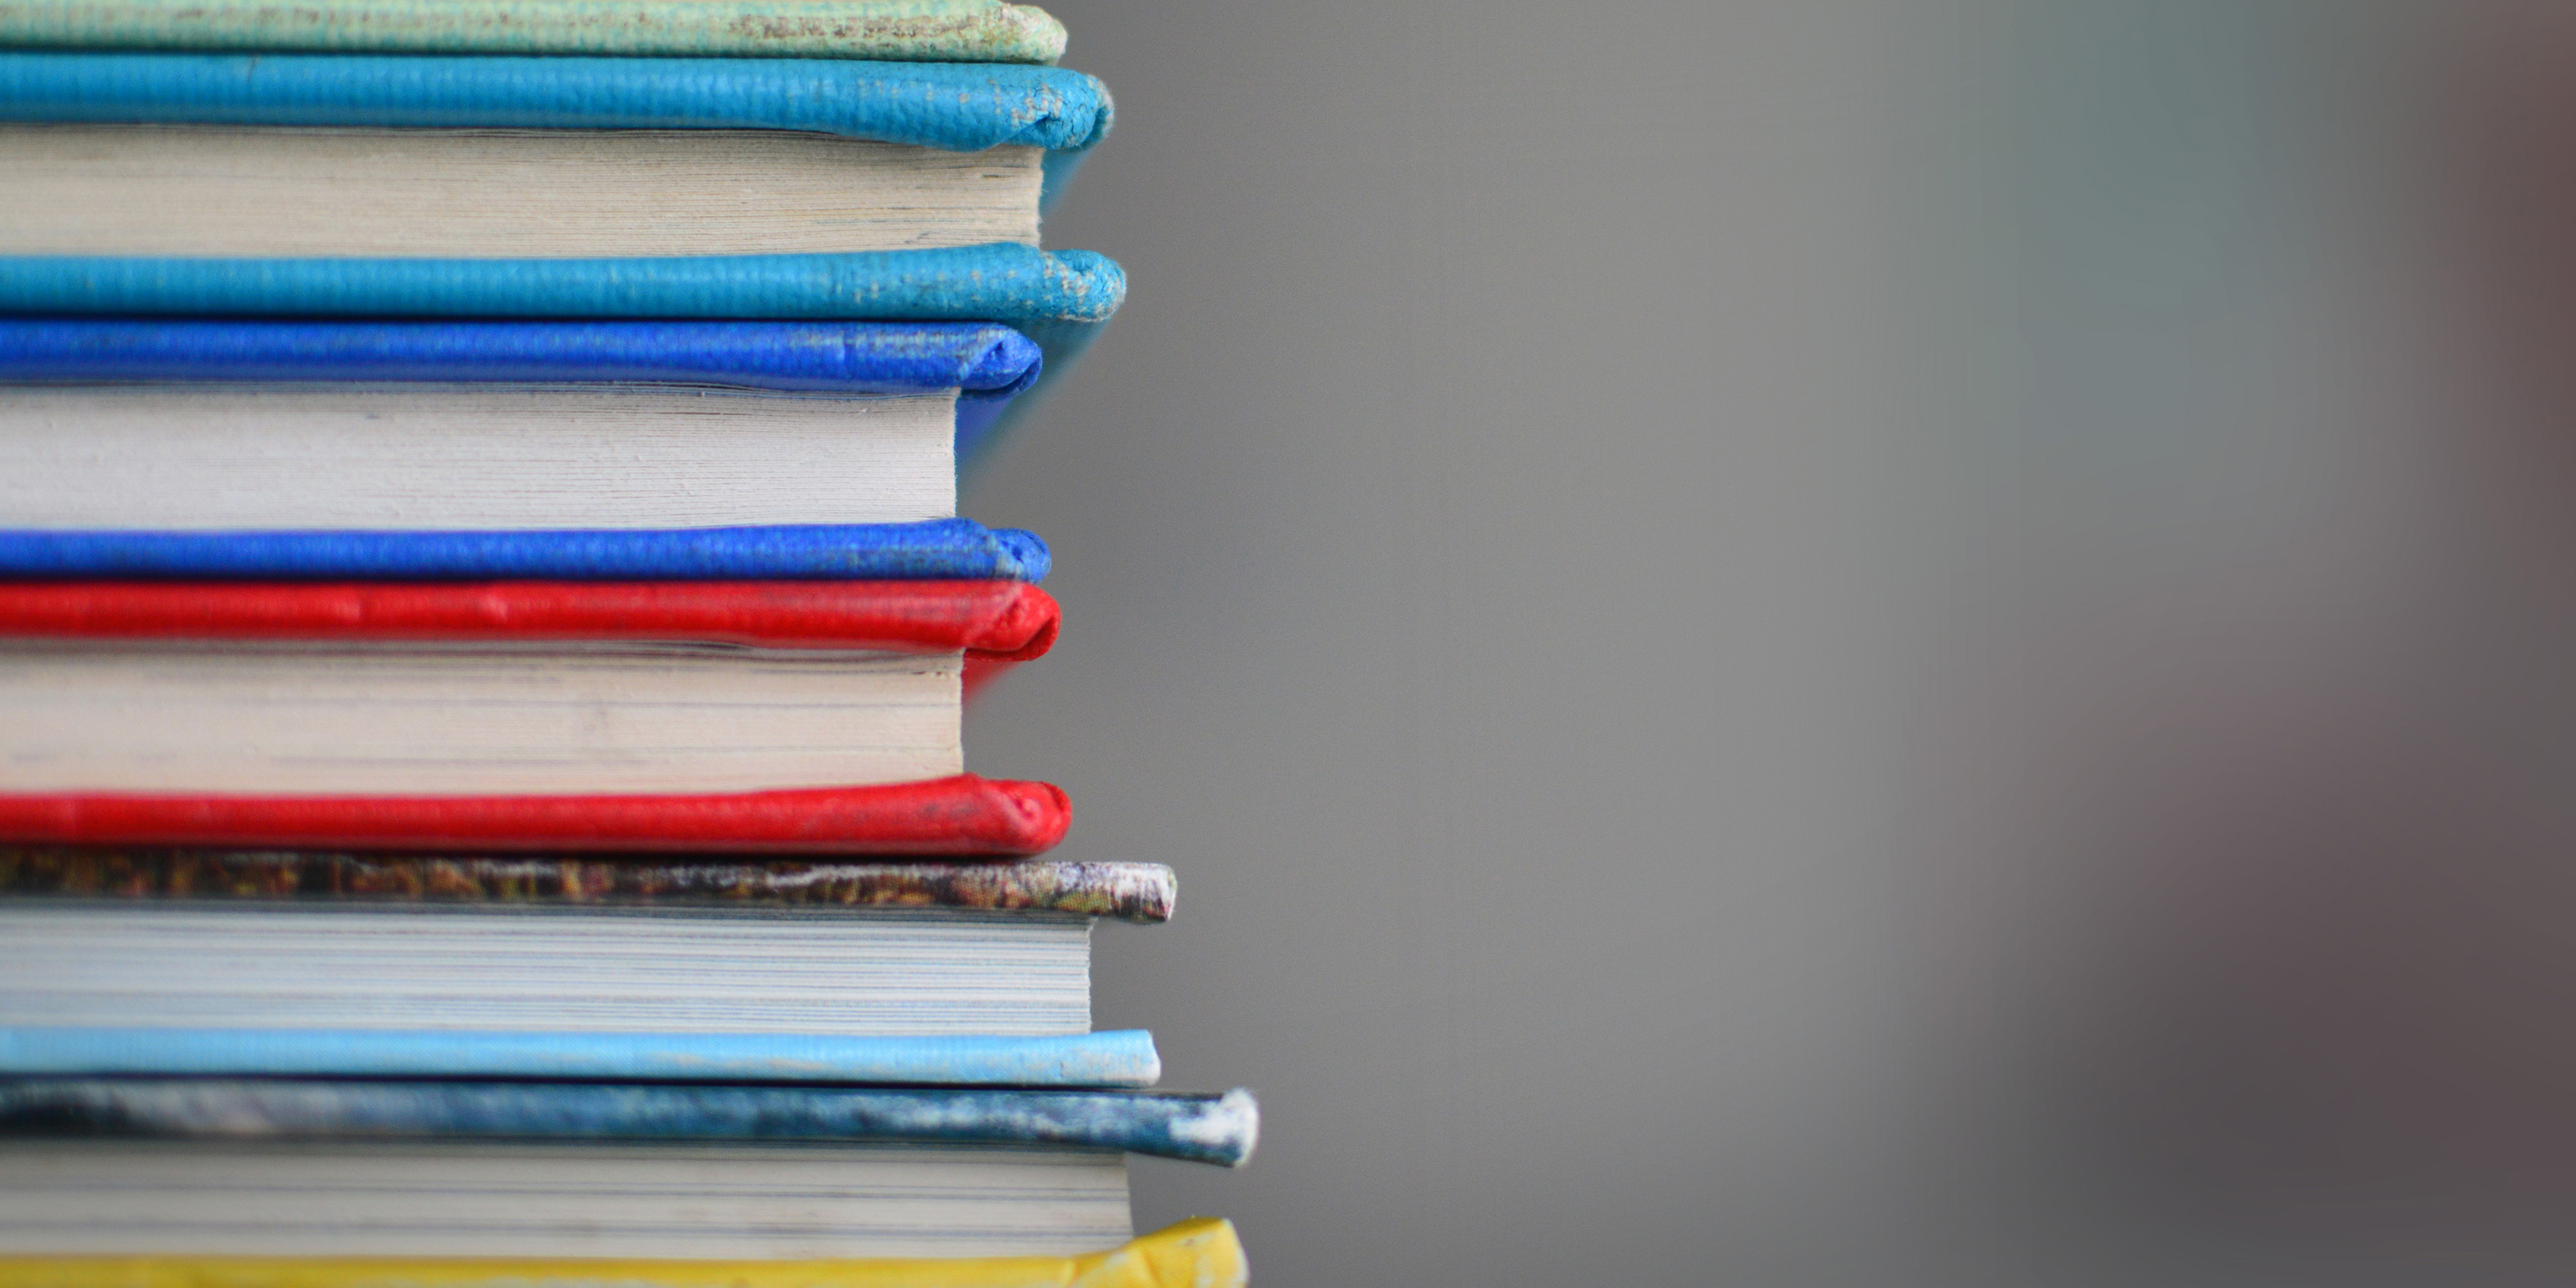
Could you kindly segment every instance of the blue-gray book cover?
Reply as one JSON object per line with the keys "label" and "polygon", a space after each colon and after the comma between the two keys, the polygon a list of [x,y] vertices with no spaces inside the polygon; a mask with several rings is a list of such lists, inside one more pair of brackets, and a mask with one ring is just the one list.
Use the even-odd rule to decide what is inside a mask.
{"label": "blue-gray book cover", "polygon": [[448,1138],[569,1141],[814,1142],[1020,1145],[1114,1150],[1233,1166],[1247,1162],[1258,1140],[1258,1106],[1249,1092],[1199,1093],[1009,1089],[837,1088],[684,1084],[386,1081],[266,1081],[239,1079],[32,1078],[0,1080],[0,1135],[315,1140]]}

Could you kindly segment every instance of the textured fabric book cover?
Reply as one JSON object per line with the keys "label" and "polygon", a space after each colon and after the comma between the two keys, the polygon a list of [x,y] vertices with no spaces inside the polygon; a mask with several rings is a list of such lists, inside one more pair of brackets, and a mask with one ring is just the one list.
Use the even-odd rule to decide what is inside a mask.
{"label": "textured fabric book cover", "polygon": [[963,651],[1016,662],[1044,655],[1058,634],[1059,606],[1043,589],[1017,581],[853,581],[782,581],[398,583],[0,582],[0,636],[111,639],[291,640],[633,640],[706,642],[774,649],[878,650],[914,653]]}
{"label": "textured fabric book cover", "polygon": [[969,696],[1017,664],[1041,656],[1054,644],[1060,620],[1057,601],[1028,582],[987,580],[950,582],[834,581],[378,583],[96,582],[0,582],[0,637],[238,640],[583,640],[684,641],[762,648],[965,653],[964,685]]}
{"label": "textured fabric book cover", "polygon": [[1065,28],[1041,9],[997,0],[697,0],[679,5],[642,0],[344,0],[325,5],[257,0],[0,0],[0,44],[19,47],[388,52],[455,54],[628,55],[854,58],[962,62],[1053,63],[1066,49]]}
{"label": "textured fabric book cover", "polygon": [[963,518],[906,524],[777,526],[670,530],[169,532],[0,529],[0,579],[189,579],[239,581],[712,580],[1042,580],[1051,564],[1045,544],[1031,532],[983,527]]}
{"label": "textured fabric book cover", "polygon": [[1062,364],[1056,347],[1109,320],[1125,297],[1125,276],[1114,262],[1092,252],[1000,243],[973,247],[815,254],[607,259],[213,259],[0,255],[0,312],[159,315],[646,319],[794,319],[995,321],[1016,328],[1042,345],[1050,373]]}
{"label": "textured fabric book cover", "polygon": [[0,382],[202,382],[653,383],[880,396],[958,391],[957,436],[961,457],[979,443],[1013,398],[1041,377],[1041,350],[1025,337],[1001,324],[737,321],[515,322],[330,321],[95,317],[0,318]]}
{"label": "textured fabric book cover", "polygon": [[0,121],[360,127],[750,129],[812,131],[965,152],[1012,144],[1046,148],[1041,209],[1053,207],[1085,155],[1110,129],[1115,111],[1104,85],[1089,76],[1053,67],[818,59],[620,58],[0,51]]}
{"label": "textured fabric book cover", "polygon": [[1244,1251],[1232,1226],[1219,1218],[1195,1218],[1108,1251],[1072,1258],[998,1258],[935,1260],[740,1261],[385,1259],[308,1259],[133,1257],[0,1258],[0,1284],[73,1288],[387,1288],[526,1288],[531,1284],[636,1288],[1030,1288],[1240,1288],[1249,1281]]}
{"label": "textured fabric book cover", "polygon": [[1112,110],[1105,88],[1089,75],[1050,67],[981,64],[784,59],[450,57],[382,55],[61,52],[0,50],[0,120],[27,122],[494,128],[710,128],[814,131],[969,153],[1010,143],[1074,153],[1098,143],[1110,127]]}
{"label": "textured fabric book cover", "polygon": [[[1247,1162],[1258,1140],[1258,1108],[1248,1091],[1214,1094],[1138,1091],[645,1085],[436,1081],[285,1083],[236,1078],[30,1078],[0,1081],[0,1136],[96,1136],[261,1138],[282,1140],[447,1138],[572,1141],[641,1140],[739,1144],[796,1141],[1028,1145],[1113,1150],[1230,1166]],[[1150,1042],[1140,1033],[1090,1035],[1141,1048],[1150,1061]]]}
{"label": "textured fabric book cover", "polygon": [[507,852],[1025,857],[1053,848],[1070,825],[1069,801],[1050,783],[984,779],[968,774],[927,781],[855,787],[689,795],[553,796],[265,796],[86,793],[0,793],[0,842],[76,845]]}
{"label": "textured fabric book cover", "polygon": [[993,411],[962,402],[958,451],[964,461],[1003,427],[1025,417],[1037,392],[1059,380],[1122,304],[1127,284],[1120,266],[1096,253],[1003,243],[976,247],[824,254],[606,259],[211,259],[0,255],[0,313],[161,316],[542,319],[695,319],[984,321],[1015,328],[1043,350],[1043,367],[1036,388]]}
{"label": "textured fabric book cover", "polygon": [[1171,918],[1176,896],[1175,873],[1165,864],[1045,861],[925,863],[623,857],[424,855],[0,845],[0,900],[166,901],[199,905],[464,905],[530,908],[798,909],[865,914],[879,909],[938,909],[1080,915],[1156,925]]}
{"label": "textured fabric book cover", "polygon": [[299,1077],[635,1079],[1022,1086],[1149,1087],[1160,1075],[1159,1061],[1149,1034],[1135,1029],[1068,1036],[852,1036],[794,1033],[656,1033],[442,1029],[140,1028],[0,1025],[0,1073],[20,1075],[102,1075]]}
{"label": "textured fabric book cover", "polygon": [[0,382],[660,383],[896,397],[956,390],[964,397],[1003,400],[1025,388],[1039,376],[1042,358],[1033,342],[1004,326],[986,323],[610,321],[564,322],[329,321],[100,317],[0,317]]}

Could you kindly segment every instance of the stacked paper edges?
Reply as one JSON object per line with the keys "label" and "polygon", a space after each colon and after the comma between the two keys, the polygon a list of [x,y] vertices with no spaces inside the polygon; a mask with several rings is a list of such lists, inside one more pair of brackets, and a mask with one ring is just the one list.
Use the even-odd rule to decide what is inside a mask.
{"label": "stacked paper edges", "polygon": [[1231,1226],[1201,1219],[1133,1239],[1124,1154],[1241,1166],[1258,1138],[1251,1096],[1163,1092],[1151,1036],[1091,1029],[1088,947],[1097,920],[1159,924],[1175,901],[1168,867],[1046,860],[1071,820],[1062,790],[966,773],[959,733],[966,698],[1058,638],[1043,541],[957,515],[957,469],[998,442],[1117,311],[1125,277],[1100,255],[1038,247],[1040,219],[1112,123],[1106,90],[1061,68],[1062,26],[1003,0],[373,0],[316,8],[123,0],[0,10],[0,433],[0,974],[0,1283],[1242,1284],[1246,1268]]}

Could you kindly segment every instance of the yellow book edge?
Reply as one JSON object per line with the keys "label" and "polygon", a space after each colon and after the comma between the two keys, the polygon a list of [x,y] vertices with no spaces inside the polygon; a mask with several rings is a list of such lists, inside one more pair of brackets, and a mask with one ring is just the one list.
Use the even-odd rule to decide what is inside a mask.
{"label": "yellow book edge", "polygon": [[1238,1288],[1247,1282],[1247,1262],[1232,1223],[1218,1218],[1193,1218],[1106,1251],[1073,1257],[759,1261],[702,1261],[589,1259],[540,1260],[441,1258],[34,1257],[0,1256],[0,1287],[21,1288],[572,1288],[587,1285],[620,1288]]}

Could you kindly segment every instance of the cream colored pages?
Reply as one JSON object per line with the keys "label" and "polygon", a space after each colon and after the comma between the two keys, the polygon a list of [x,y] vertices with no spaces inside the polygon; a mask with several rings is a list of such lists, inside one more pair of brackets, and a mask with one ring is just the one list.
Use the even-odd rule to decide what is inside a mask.
{"label": "cream colored pages", "polygon": [[1043,150],[1017,145],[963,153],[814,133],[734,130],[386,129],[6,124],[0,138],[0,254],[255,257],[585,258],[814,253],[1038,242]]}
{"label": "cream colored pages", "polygon": [[392,795],[718,792],[917,781],[960,774],[961,653],[927,655],[610,644],[471,646],[424,644],[274,645],[0,639],[0,792],[110,791]]}
{"label": "cream colored pages", "polygon": [[197,386],[175,385],[0,386],[0,528],[202,530],[675,528],[762,525],[909,522],[955,515],[953,394],[876,399],[626,386]]}

